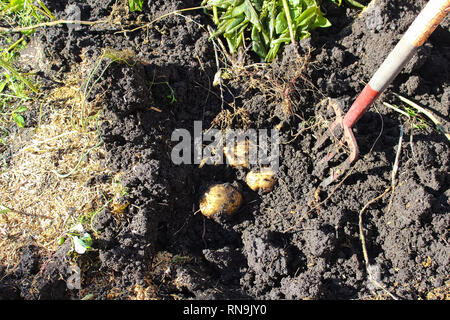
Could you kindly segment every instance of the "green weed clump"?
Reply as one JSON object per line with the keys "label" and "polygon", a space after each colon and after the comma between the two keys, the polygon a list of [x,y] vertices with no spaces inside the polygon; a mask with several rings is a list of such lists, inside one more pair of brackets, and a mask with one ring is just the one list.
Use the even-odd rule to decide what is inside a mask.
{"label": "green weed clump", "polygon": [[[38,23],[44,22],[50,20],[55,20],[54,16],[41,0],[36,1],[24,0],[0,0],[0,16],[4,23],[17,27],[28,27]],[[32,29],[31,30],[23,31],[24,34],[32,34],[36,30]]]}
{"label": "green weed clump", "polygon": [[[331,23],[324,15],[320,7],[321,1],[317,0],[204,0],[202,4],[208,9],[212,10],[213,20],[217,27],[213,37],[223,36],[226,40],[231,54],[235,53],[240,46],[245,46],[249,34],[253,51],[266,61],[272,61],[276,56],[281,46],[309,37],[313,29],[330,27]],[[364,7],[354,0],[344,0],[349,4],[359,7]],[[330,0],[340,6],[343,0]]]}
{"label": "green weed clump", "polygon": [[[25,127],[25,120],[22,114],[28,109],[24,104],[32,98],[32,93],[37,94],[38,90],[36,86],[32,81],[28,79],[27,75],[22,73],[14,66],[14,62],[20,52],[26,45],[26,36],[36,31],[32,29],[21,32],[24,35],[18,40],[14,42],[10,34],[0,34],[1,40],[7,47],[0,49],[0,129],[1,131],[0,144],[5,144],[9,122],[13,120],[18,127]],[[55,19],[47,7],[40,0],[36,1],[18,0],[0,0],[0,17],[2,24],[6,24],[11,26],[28,27],[46,21]]]}
{"label": "green weed clump", "polygon": [[133,11],[141,11],[143,6],[143,0],[129,0],[128,2],[130,10]]}
{"label": "green weed clump", "polygon": [[[1,51],[0,54],[0,128],[6,133],[6,128],[12,119],[19,127],[24,127],[25,121],[22,115],[27,109],[23,104],[30,99],[29,95],[29,91],[36,93],[38,92],[33,83],[20,73],[13,67],[12,62],[16,55],[12,47],[17,46],[19,42],[16,42],[10,47]],[[0,143],[4,142],[0,137]],[[23,41],[23,37],[19,41]]]}

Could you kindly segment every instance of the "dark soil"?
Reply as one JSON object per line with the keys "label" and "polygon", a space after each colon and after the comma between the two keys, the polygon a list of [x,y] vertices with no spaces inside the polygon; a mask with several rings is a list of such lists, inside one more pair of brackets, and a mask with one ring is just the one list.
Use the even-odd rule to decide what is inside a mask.
{"label": "dark soil", "polygon": [[[214,50],[206,30],[198,25],[211,25],[210,19],[199,10],[184,12],[182,16],[171,15],[155,23],[153,28],[123,34],[99,27],[82,26],[78,31],[53,27],[38,31],[37,40],[44,46],[49,68],[42,75],[50,79],[61,78],[81,61],[80,54],[94,62],[103,48],[132,49],[136,54],[135,65],[112,63],[94,89],[92,96],[104,93],[104,121],[101,130],[108,153],[108,165],[111,170],[124,172],[122,183],[129,188],[130,206],[120,219],[107,209],[97,215],[95,225],[101,236],[93,245],[97,249],[78,261],[82,270],[82,290],[68,290],[65,282],[72,272],[64,257],[69,247],[63,246],[50,258],[37,256],[32,245],[23,249],[23,256],[16,273],[0,280],[0,298],[80,298],[87,293],[93,293],[96,299],[110,298],[113,288],[119,292],[113,298],[128,298],[136,285],[152,287],[156,298],[237,299],[360,299],[387,295],[369,281],[359,235],[358,214],[365,205],[389,187],[399,136],[399,125],[405,123],[405,117],[383,106],[382,101],[397,103],[391,92],[396,92],[431,110],[445,125],[449,123],[449,71],[450,35],[448,17],[439,27],[374,106],[361,119],[354,130],[361,154],[353,170],[343,182],[315,192],[325,174],[314,169],[319,157],[312,149],[319,133],[307,129],[293,139],[308,118],[318,115],[317,105],[324,96],[339,99],[346,110],[427,1],[395,0],[378,1],[360,19],[356,9],[327,5],[327,16],[333,25],[330,29],[314,31],[311,38],[298,43],[298,51],[303,54],[312,49],[310,64],[294,85],[293,98],[298,116],[287,119],[281,130],[280,165],[274,190],[266,194],[254,192],[245,185],[245,170],[222,166],[174,165],[170,159],[172,130],[183,127],[193,133],[194,121],[201,120],[205,130],[222,109],[219,89],[211,85],[217,69]],[[431,129],[418,130],[406,125],[396,189],[388,212],[390,193],[367,208],[363,217],[368,256],[375,279],[398,298],[413,299],[425,298],[431,290],[444,286],[449,274],[449,145],[443,134]],[[211,182],[240,183],[245,203],[232,220],[216,221],[196,213],[201,192]],[[270,129],[279,124],[282,117],[276,110],[276,99],[267,99],[264,92],[239,81],[231,83],[224,96],[225,103],[235,102],[248,110],[252,127]],[[188,0],[146,1],[141,17],[143,22],[178,9],[198,6],[200,1]],[[109,16],[114,1],[86,0],[80,7],[83,20],[97,20]],[[290,45],[274,65],[274,75],[286,83],[293,79],[295,51]],[[52,6],[48,7],[64,19],[64,5]],[[172,87],[176,101],[169,100]]]}

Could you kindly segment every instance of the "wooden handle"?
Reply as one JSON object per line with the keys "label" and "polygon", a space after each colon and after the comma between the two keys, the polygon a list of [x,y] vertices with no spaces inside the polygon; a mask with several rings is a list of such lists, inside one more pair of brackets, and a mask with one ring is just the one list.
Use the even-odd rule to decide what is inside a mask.
{"label": "wooden handle", "polygon": [[430,0],[408,29],[399,42],[387,57],[361,93],[357,98],[350,109],[345,116],[343,122],[344,126],[352,127],[367,110],[382,92],[393,80],[403,68],[404,66],[411,58],[420,46],[424,43],[439,24],[443,20],[450,10],[450,0]]}
{"label": "wooden handle", "polygon": [[450,9],[450,0],[431,0],[421,12],[408,29],[404,36],[408,41],[416,47],[422,46],[431,34],[446,16]]}

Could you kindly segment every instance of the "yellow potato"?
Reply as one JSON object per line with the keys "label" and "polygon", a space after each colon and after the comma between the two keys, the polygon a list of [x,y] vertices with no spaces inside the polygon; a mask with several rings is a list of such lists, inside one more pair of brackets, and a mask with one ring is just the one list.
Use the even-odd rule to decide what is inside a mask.
{"label": "yellow potato", "polygon": [[219,213],[224,213],[228,215],[231,215],[238,210],[242,203],[242,195],[238,190],[228,183],[222,184],[216,184],[209,187],[203,195],[200,201],[200,210],[202,214],[208,217],[215,215]]}
{"label": "yellow potato", "polygon": [[247,176],[246,177],[246,182],[249,187],[253,190],[256,191],[260,189],[265,192],[268,192],[272,190],[276,181],[274,177],[275,173],[269,168],[262,168],[261,170],[257,172],[253,171],[248,172]]}
{"label": "yellow potato", "polygon": [[233,167],[237,167],[241,166],[245,168],[248,168],[249,164],[249,144],[250,144],[248,140],[244,140],[246,141],[239,141],[235,144],[234,149],[233,149],[229,147],[224,147],[223,151],[229,165]]}

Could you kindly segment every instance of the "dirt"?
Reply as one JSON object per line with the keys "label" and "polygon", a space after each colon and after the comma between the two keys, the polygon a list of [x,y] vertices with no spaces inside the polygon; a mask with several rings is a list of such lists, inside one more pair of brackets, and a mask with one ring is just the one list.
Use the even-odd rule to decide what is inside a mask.
{"label": "dirt", "polygon": [[[421,299],[434,289],[448,286],[449,262],[449,145],[443,134],[430,128],[413,129],[405,123],[405,118],[381,103],[396,101],[392,91],[405,96],[432,111],[449,131],[449,18],[444,21],[372,108],[363,116],[354,129],[361,153],[353,169],[345,179],[322,190],[317,189],[325,174],[314,169],[321,155],[312,150],[318,136],[317,129],[305,129],[305,121],[319,114],[318,103],[325,97],[337,98],[346,110],[427,1],[376,1],[360,18],[356,9],[327,5],[327,16],[333,25],[330,29],[314,31],[311,37],[297,44],[302,55],[313,49],[302,78],[295,81],[292,96],[298,116],[288,117],[281,129],[280,161],[276,187],[270,193],[254,192],[245,185],[245,170],[222,165],[174,165],[170,158],[172,147],[171,135],[174,129],[183,128],[193,133],[194,121],[201,121],[205,130],[222,109],[234,102],[248,111],[253,128],[273,128],[283,119],[275,104],[279,100],[267,97],[265,92],[242,81],[231,82],[223,98],[227,104],[223,107],[219,88],[211,86],[217,68],[214,50],[205,27],[212,22],[201,10],[183,12],[183,16],[170,15],[154,24],[152,28],[122,34],[113,28],[82,26],[77,32],[66,27],[39,29],[35,40],[42,44],[48,68],[42,71],[42,78],[60,79],[84,59],[96,60],[103,48],[131,49],[136,53],[135,64],[114,63],[106,71],[90,96],[101,95],[105,106],[101,134],[108,152],[108,167],[114,172],[123,172],[122,183],[129,189],[127,210],[119,216],[105,209],[96,216],[94,226],[100,233],[93,250],[77,261],[82,271],[81,290],[68,290],[66,282],[73,273],[66,256],[69,246],[65,244],[51,256],[38,256],[33,246],[24,247],[16,273],[0,278],[0,298],[43,299],[81,298],[91,292],[96,299],[131,297],[136,287],[149,288],[150,296],[163,299],[347,299],[390,298],[386,291],[400,299]],[[232,219],[220,222],[197,214],[199,198],[207,185],[219,182],[238,183],[245,203]],[[359,213],[368,202],[380,195],[389,187],[399,138],[399,124],[406,126],[395,190],[366,208],[362,216],[371,273],[384,290],[369,280],[359,233]],[[152,1],[145,2],[141,20],[145,22],[175,10],[198,6],[200,1]],[[273,78],[285,84],[292,80],[296,55],[293,46],[288,46],[274,65]],[[82,20],[99,20],[109,16],[115,1],[88,0],[79,5]],[[74,0],[65,5],[47,5],[60,19],[65,17],[65,10]],[[245,61],[259,62],[254,56]],[[176,101],[169,98],[174,91]]]}

